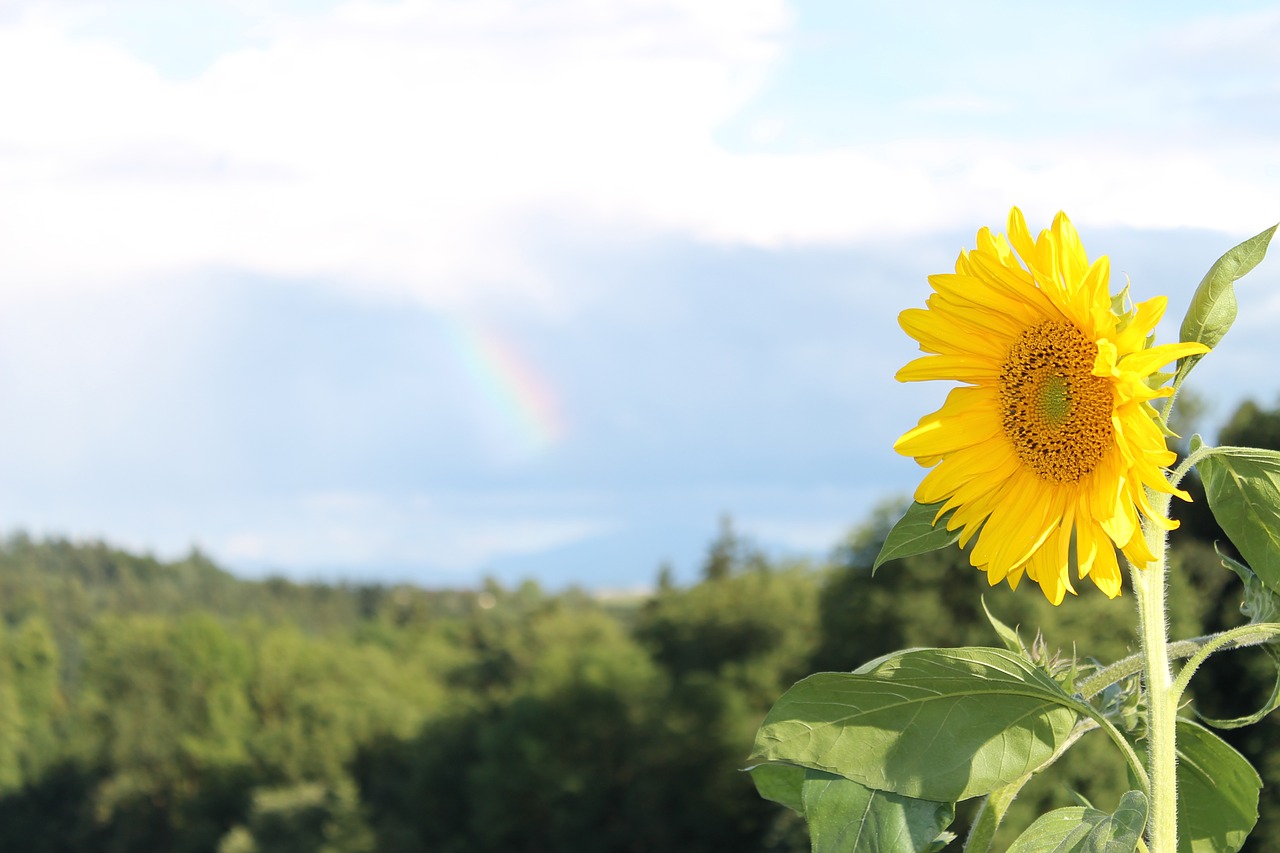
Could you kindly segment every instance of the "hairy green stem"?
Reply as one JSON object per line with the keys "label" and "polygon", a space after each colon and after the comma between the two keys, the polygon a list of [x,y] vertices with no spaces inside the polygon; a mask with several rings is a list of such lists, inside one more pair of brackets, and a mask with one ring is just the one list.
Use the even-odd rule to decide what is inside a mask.
{"label": "hairy green stem", "polygon": [[1210,641],[1203,644],[1181,669],[1173,686],[1176,702],[1186,690],[1192,677],[1204,661],[1213,653],[1228,648],[1240,648],[1265,643],[1280,635],[1280,623],[1255,623],[1227,630],[1213,636]]}
{"label": "hairy green stem", "polygon": [[[1190,639],[1167,643],[1167,654],[1170,660],[1179,660],[1193,657],[1207,647],[1213,646],[1204,654],[1205,658],[1218,651],[1238,649],[1261,645],[1280,633],[1280,623],[1256,623]],[[1113,684],[1142,671],[1145,659],[1143,653],[1139,652],[1115,662],[1098,671],[1080,683],[1078,693],[1081,698],[1089,699]],[[1195,663],[1196,668],[1203,662],[1203,658]]]}
{"label": "hairy green stem", "polygon": [[[1166,610],[1166,530],[1148,521],[1143,530],[1148,549],[1155,559],[1144,569],[1129,566],[1137,603],[1148,707],[1147,733],[1151,807],[1148,824],[1150,853],[1177,853],[1176,720],[1178,695],[1175,691],[1170,664]],[[1169,495],[1149,492],[1148,497],[1158,516],[1168,517]]]}
{"label": "hairy green stem", "polygon": [[[1170,473],[1169,478],[1171,485],[1178,486],[1185,477],[1196,464],[1204,458],[1214,452],[1215,448],[1207,446],[1202,446],[1184,458],[1178,466]],[[1166,509],[1169,502],[1165,496]]]}

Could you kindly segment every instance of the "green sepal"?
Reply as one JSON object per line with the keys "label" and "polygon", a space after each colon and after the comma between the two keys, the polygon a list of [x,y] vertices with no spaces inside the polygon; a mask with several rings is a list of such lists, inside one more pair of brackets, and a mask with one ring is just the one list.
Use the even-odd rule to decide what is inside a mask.
{"label": "green sepal", "polygon": [[884,562],[930,552],[946,547],[958,541],[961,532],[946,530],[946,523],[951,514],[938,518],[938,514],[944,503],[924,504],[913,502],[890,531],[872,567],[873,574]]}
{"label": "green sepal", "polygon": [[985,598],[983,595],[980,599],[985,615],[1005,648],[1011,652],[1018,654],[1027,659],[1031,660],[1031,654],[1022,642],[1016,630],[999,619],[990,611],[985,602]]}
{"label": "green sepal", "polygon": [[[1238,311],[1233,284],[1254,268],[1263,258],[1277,226],[1273,226],[1229,250],[1214,263],[1201,281],[1189,305],[1180,330],[1182,341],[1203,343],[1211,349],[1219,343],[1235,320]],[[1180,359],[1176,373],[1175,387],[1180,385],[1190,371],[1204,355],[1192,355]]]}
{"label": "green sepal", "polygon": [[1155,389],[1163,387],[1167,382],[1175,376],[1176,373],[1159,371],[1149,375],[1145,380],[1148,387]]}
{"label": "green sepal", "polygon": [[1126,276],[1126,284],[1122,290],[1111,296],[1111,303],[1112,313],[1118,317],[1117,332],[1121,331],[1129,325],[1135,312],[1132,303],[1130,296],[1131,283]]}
{"label": "green sepal", "polygon": [[1115,812],[1110,814],[1089,806],[1080,806],[1060,808],[1043,815],[1031,824],[1008,849],[1008,853],[1132,853],[1137,847],[1145,827],[1148,805],[1146,796],[1141,791],[1129,791],[1123,795]]}

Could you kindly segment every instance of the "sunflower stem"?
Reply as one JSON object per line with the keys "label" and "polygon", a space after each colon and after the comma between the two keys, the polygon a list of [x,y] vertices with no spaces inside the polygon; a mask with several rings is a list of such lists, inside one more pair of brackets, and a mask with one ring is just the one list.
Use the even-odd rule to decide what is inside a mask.
{"label": "sunflower stem", "polygon": [[[1191,658],[1200,654],[1203,649],[1213,646],[1204,656],[1218,651],[1240,649],[1256,646],[1270,641],[1280,634],[1280,623],[1252,623],[1212,634],[1169,643],[1167,654],[1171,661]],[[1078,684],[1077,694],[1082,698],[1088,699],[1128,677],[1143,671],[1145,664],[1144,655],[1139,651],[1108,666]],[[1178,675],[1179,682],[1190,680],[1185,668]],[[1196,668],[1202,661],[1195,661]],[[1179,692],[1185,692],[1185,686]]]}
{"label": "sunflower stem", "polygon": [[[1176,722],[1178,696],[1170,665],[1166,608],[1166,556],[1167,534],[1159,525],[1148,522],[1144,527],[1145,542],[1155,559],[1145,568],[1129,567],[1137,602],[1142,650],[1144,661],[1143,679],[1147,695],[1147,731],[1151,805],[1148,827],[1150,853],[1177,853]],[[1167,517],[1169,509],[1169,495],[1147,493],[1157,514]]]}

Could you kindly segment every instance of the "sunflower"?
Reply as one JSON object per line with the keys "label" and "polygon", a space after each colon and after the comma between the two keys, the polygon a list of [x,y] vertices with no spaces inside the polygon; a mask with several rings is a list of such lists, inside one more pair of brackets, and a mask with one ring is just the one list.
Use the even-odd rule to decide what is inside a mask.
{"label": "sunflower", "polygon": [[1163,469],[1174,461],[1150,400],[1171,394],[1157,370],[1179,358],[1208,350],[1196,342],[1151,346],[1151,334],[1166,309],[1167,298],[1158,296],[1123,311],[1124,295],[1113,298],[1109,290],[1109,260],[1104,256],[1090,264],[1075,228],[1062,212],[1034,242],[1020,209],[1010,211],[1007,238],[984,228],[977,234],[977,248],[960,252],[954,274],[931,275],[927,308],[902,311],[898,322],[926,354],[897,371],[898,381],[951,380],[965,384],[951,389],[943,406],[897,440],[894,449],[931,469],[914,493],[917,503],[943,503],[934,521],[960,533],[962,547],[978,537],[969,553],[972,566],[985,571],[992,586],[1006,579],[1015,589],[1025,573],[1056,606],[1073,587],[1068,564],[1073,545],[1080,578],[1087,576],[1110,598],[1120,594],[1121,578],[1116,547],[1137,567],[1154,560],[1143,538],[1141,515],[1168,530],[1177,525],[1151,508],[1145,489],[1189,497],[1168,482]]}

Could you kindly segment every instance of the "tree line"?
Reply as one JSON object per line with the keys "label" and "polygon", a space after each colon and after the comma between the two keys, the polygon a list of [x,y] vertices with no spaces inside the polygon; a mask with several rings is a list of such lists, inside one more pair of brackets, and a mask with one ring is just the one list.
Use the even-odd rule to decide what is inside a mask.
{"label": "tree line", "polygon": [[[664,571],[651,597],[605,602],[577,589],[551,594],[532,582],[469,591],[239,580],[197,552],[171,563],[97,544],[11,536],[0,545],[0,847],[33,851],[216,851],[220,853],[358,853],[362,851],[803,851],[809,846],[802,820],[757,796],[744,767],[754,730],[784,689],[811,671],[848,669],[900,647],[995,644],[982,607],[1067,658],[1077,637],[1112,660],[1135,647],[1130,594],[1112,602],[1089,590],[1053,609],[1035,589],[990,588],[956,548],[890,563],[872,577],[869,567],[901,505],[890,504],[862,523],[821,563],[771,559],[724,525],[709,547],[699,582],[681,587]],[[1185,636],[1241,623],[1238,589],[1212,549],[1220,534],[1202,500],[1181,508],[1183,527],[1174,535],[1171,597],[1175,634]],[[1070,751],[1064,772],[1026,789],[1007,822],[1014,834],[1036,814],[1082,796],[1109,807],[1128,786],[1120,758],[1102,738]],[[1197,704],[1225,718],[1266,701],[1239,686],[1269,683],[1264,652],[1217,658],[1193,683]],[[1240,732],[1233,741],[1268,781],[1253,849],[1274,849],[1280,841],[1280,805],[1270,793],[1280,784],[1280,723],[1273,719]],[[1280,448],[1280,413],[1247,402],[1221,432],[1220,442]]]}

